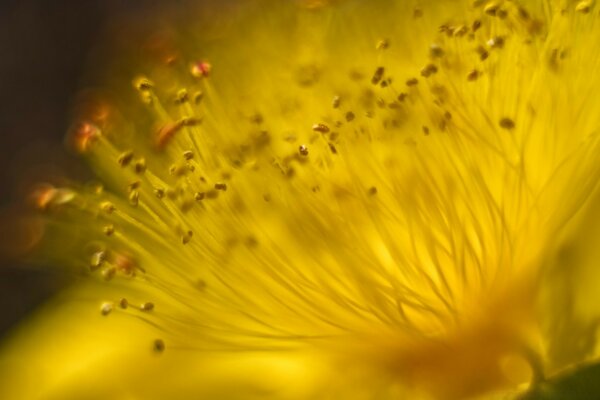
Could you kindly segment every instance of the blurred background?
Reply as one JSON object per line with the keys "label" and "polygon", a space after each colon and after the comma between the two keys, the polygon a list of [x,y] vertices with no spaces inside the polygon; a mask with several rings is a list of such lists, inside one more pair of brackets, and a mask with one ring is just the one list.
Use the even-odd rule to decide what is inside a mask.
{"label": "blurred background", "polygon": [[[15,235],[8,227],[8,222],[22,207],[26,184],[41,178],[41,171],[45,174],[67,175],[74,178],[84,178],[88,174],[84,161],[66,150],[63,144],[65,134],[69,126],[69,108],[76,94],[84,85],[83,78],[92,48],[101,40],[105,29],[112,21],[126,17],[135,17],[135,13],[159,3],[158,1],[74,0],[3,0],[0,5],[0,241],[7,247],[12,246],[11,235]],[[27,266],[18,260],[19,249],[4,249],[0,261],[0,339],[21,319],[59,289],[69,284],[69,278],[49,268]]]}
{"label": "blurred background", "polygon": [[32,233],[15,230],[12,222],[27,209],[25,200],[33,184],[46,181],[51,177],[64,177],[81,182],[92,178],[84,159],[68,150],[65,144],[65,136],[72,122],[71,112],[79,92],[96,84],[105,64],[117,54],[133,56],[142,46],[140,39],[154,30],[156,23],[173,27],[171,11],[185,15],[192,5],[208,5],[222,8],[233,0],[1,0],[0,8],[0,341],[20,320],[73,279],[51,266],[25,264],[22,260],[24,238]]}

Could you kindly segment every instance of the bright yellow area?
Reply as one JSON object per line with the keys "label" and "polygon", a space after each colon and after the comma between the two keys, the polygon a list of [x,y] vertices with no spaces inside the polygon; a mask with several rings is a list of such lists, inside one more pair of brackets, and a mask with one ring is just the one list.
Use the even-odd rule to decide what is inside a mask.
{"label": "bright yellow area", "polygon": [[[40,188],[37,204],[46,211],[47,233],[40,254],[89,272],[91,284],[70,294],[56,313],[49,309],[5,347],[2,364],[17,377],[7,389],[44,398],[163,398],[176,387],[175,398],[391,398],[395,397],[456,399],[514,385],[543,369],[549,340],[535,311],[540,275],[561,246],[565,226],[596,187],[599,174],[598,145],[598,14],[593,5],[539,1],[460,2],[346,1],[333,4],[265,1],[243,3],[224,10],[204,9],[185,19],[188,29],[152,36],[144,46],[149,55],[129,68],[118,68],[106,87],[119,95],[114,102],[94,99],[85,105],[71,137],[76,148],[86,154],[103,185],[74,185],[70,189]],[[30,376],[12,363],[25,358],[41,384],[29,387]],[[520,371],[506,374],[506,357],[516,357]],[[155,338],[164,341],[165,351],[151,351]]]}

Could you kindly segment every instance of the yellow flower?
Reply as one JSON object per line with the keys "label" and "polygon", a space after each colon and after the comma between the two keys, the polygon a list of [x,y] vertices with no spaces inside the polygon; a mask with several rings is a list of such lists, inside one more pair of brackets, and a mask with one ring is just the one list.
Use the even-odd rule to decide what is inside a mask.
{"label": "yellow flower", "polygon": [[[570,257],[557,257],[579,225],[571,220],[589,201],[600,174],[598,77],[600,39],[597,11],[591,2],[551,1],[430,2],[346,0],[327,5],[325,1],[237,3],[219,15],[206,6],[185,21],[195,29],[151,37],[146,47],[151,55],[135,70],[119,68],[134,85],[126,85],[117,70],[107,87],[117,100],[86,102],[70,136],[72,145],[87,157],[102,184],[38,187],[33,198],[44,219],[45,236],[37,254],[85,274],[80,284],[59,297],[6,344],[0,358],[3,399],[150,399],[154,398],[273,399],[456,399],[519,391],[570,364],[594,355],[590,345],[573,357],[558,325],[575,314],[556,317],[550,305],[571,294],[574,286],[561,280],[572,273]],[[599,315],[588,309],[587,322]]]}

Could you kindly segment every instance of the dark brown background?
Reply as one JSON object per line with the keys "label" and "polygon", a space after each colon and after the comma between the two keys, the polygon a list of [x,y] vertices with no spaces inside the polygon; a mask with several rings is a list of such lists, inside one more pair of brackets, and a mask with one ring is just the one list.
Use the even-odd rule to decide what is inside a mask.
{"label": "dark brown background", "polygon": [[28,184],[42,180],[49,176],[65,176],[79,181],[91,177],[84,161],[65,149],[64,139],[71,122],[69,114],[78,92],[96,83],[93,73],[104,60],[103,56],[116,53],[124,56],[136,54],[144,37],[160,25],[177,26],[178,15],[188,16],[189,10],[200,6],[220,10],[237,0],[0,0],[0,339],[22,318],[55,292],[69,283],[71,279],[50,266],[31,266],[6,256],[6,247],[11,247],[13,234],[7,222],[23,204]]}
{"label": "dark brown background", "polygon": [[[35,179],[36,171],[55,172],[67,171],[70,176],[87,175],[84,163],[65,150],[63,139],[69,125],[68,110],[77,92],[85,84],[82,80],[91,49],[103,38],[106,27],[116,20],[136,17],[136,13],[158,5],[160,1],[124,0],[1,0],[0,5],[0,226],[0,240],[9,244],[10,230],[6,228],[8,217],[14,213],[15,204],[22,203],[23,183]],[[0,338],[24,316],[55,291],[68,283],[69,278],[42,266],[32,267],[4,256],[0,260]]]}

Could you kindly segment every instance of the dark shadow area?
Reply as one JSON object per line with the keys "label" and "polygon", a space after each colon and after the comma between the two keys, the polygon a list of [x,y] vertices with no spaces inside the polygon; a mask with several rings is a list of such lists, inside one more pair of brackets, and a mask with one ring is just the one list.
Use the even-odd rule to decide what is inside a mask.
{"label": "dark shadow area", "polygon": [[[119,18],[147,5],[145,1],[77,0],[11,0],[0,2],[0,213],[4,220],[2,225],[7,225],[7,217],[22,208],[27,184],[50,175],[62,175],[84,180],[89,174],[82,160],[65,150],[64,137],[69,125],[69,110],[71,102],[82,87],[82,79],[91,50],[100,39],[103,28],[114,18]],[[43,301],[69,282],[70,278],[47,268],[27,266],[16,258],[9,259],[5,256],[0,259],[0,336]],[[0,232],[0,240],[8,244],[11,233],[6,226]]]}

